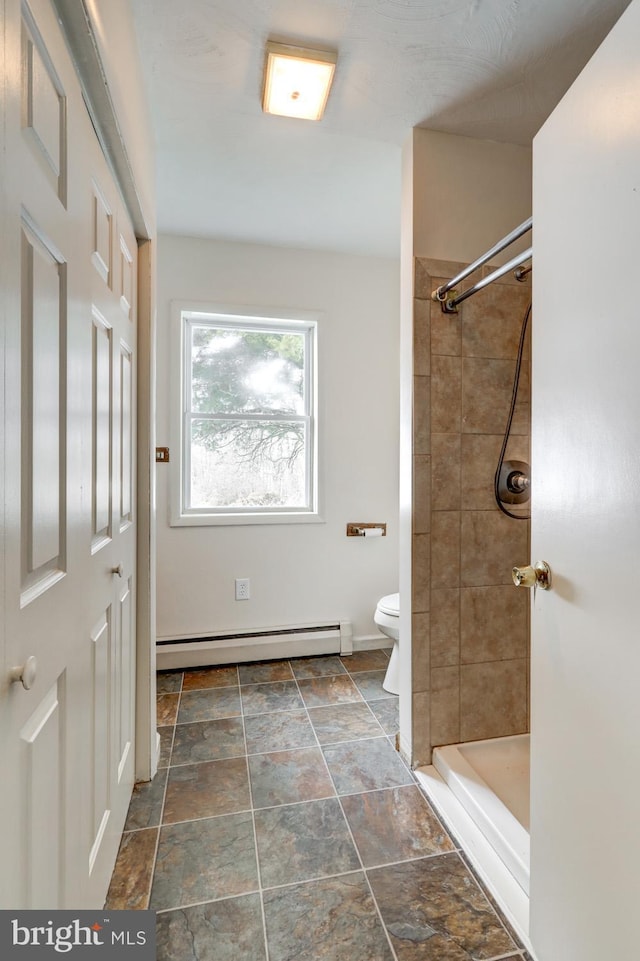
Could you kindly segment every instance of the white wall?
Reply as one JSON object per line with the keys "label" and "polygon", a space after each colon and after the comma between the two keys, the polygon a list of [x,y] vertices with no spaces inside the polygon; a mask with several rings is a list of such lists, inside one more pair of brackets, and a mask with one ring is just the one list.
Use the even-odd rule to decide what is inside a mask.
{"label": "white wall", "polygon": [[[531,151],[529,147],[470,138],[417,128],[412,133],[414,209],[414,256],[471,263],[508,233],[531,215],[531,182],[532,170]],[[495,259],[496,263],[504,262],[520,250],[532,245],[530,232],[520,242]]]}
{"label": "white wall", "polygon": [[[322,490],[324,523],[233,527],[171,528],[168,523],[168,467],[157,467],[158,535],[158,638],[187,637],[213,631],[248,630],[340,620],[352,621],[355,638],[377,635],[372,616],[379,596],[398,590],[399,262],[395,261],[292,249],[212,241],[164,235],[159,238],[157,444],[169,445],[170,354],[169,335],[170,301],[207,301],[220,304],[312,310],[324,313],[319,323],[319,372]],[[388,522],[387,538],[346,538],[345,527],[349,521]],[[234,601],[235,577],[251,578],[251,600]]]}

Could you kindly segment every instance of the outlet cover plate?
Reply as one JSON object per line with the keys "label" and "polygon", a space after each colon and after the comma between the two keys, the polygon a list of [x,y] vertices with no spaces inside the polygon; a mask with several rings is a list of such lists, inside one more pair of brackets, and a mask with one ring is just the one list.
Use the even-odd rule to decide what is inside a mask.
{"label": "outlet cover plate", "polygon": [[250,578],[235,578],[235,598],[237,601],[250,599]]}

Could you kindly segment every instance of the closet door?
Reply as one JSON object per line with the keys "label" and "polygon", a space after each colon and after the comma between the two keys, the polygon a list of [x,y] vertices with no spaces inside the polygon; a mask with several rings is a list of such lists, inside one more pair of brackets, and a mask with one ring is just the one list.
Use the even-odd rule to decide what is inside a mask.
{"label": "closet door", "polygon": [[3,297],[6,336],[3,345],[5,376],[5,661],[0,696],[3,856],[0,862],[0,908],[100,907],[103,903],[133,782],[134,606],[134,565],[133,464],[135,409],[135,240],[101,153],[50,0],[4,0],[6,102],[4,106],[6,209],[1,228],[6,278]]}

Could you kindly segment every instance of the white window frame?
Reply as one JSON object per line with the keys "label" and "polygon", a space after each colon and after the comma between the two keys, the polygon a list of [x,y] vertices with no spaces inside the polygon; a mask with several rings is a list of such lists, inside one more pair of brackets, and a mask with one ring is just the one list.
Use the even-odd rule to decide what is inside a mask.
{"label": "white window frame", "polygon": [[[318,403],[318,322],[321,316],[318,312],[186,302],[172,303],[170,350],[171,413],[169,521],[171,526],[216,526],[311,523],[324,521],[320,513]],[[187,333],[190,324],[211,321],[217,326],[240,326],[244,329],[274,329],[278,320],[289,329],[306,335],[305,360],[305,414],[286,418],[303,420],[308,424],[307,442],[305,446],[307,495],[308,508],[225,509],[189,508],[185,506],[185,493],[190,475],[189,457],[191,356],[187,348],[190,343]]]}

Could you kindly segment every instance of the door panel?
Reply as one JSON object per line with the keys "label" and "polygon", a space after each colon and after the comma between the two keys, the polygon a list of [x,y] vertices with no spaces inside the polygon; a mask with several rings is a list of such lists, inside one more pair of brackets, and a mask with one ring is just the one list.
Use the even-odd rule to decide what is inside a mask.
{"label": "door panel", "polygon": [[66,415],[66,265],[51,241],[40,232],[34,221],[27,223],[23,214],[22,259],[22,361],[21,365],[23,422],[22,429],[22,491],[23,573],[21,605],[25,606],[54,584],[65,573]]}
{"label": "door panel", "polygon": [[67,168],[67,102],[64,90],[50,53],[27,3],[22,5],[22,71],[22,123],[26,142],[32,149],[34,155],[62,203],[66,204]]}
{"label": "door panel", "polygon": [[119,479],[120,493],[120,530],[123,531],[132,522],[132,488],[133,476],[132,472],[133,410],[133,393],[132,349],[122,340],[120,346],[120,436],[121,440],[120,453],[120,475]]}
{"label": "door panel", "polygon": [[[10,773],[0,794],[3,857],[0,863],[0,907],[102,907],[115,858],[132,788],[135,663],[135,529],[133,512],[135,419],[135,238],[90,121],[50,0],[5,0],[6,91],[5,213],[0,230],[9,282],[3,287],[5,397],[5,488],[6,534],[4,591],[5,669],[0,685],[0,741],[2,769]],[[8,680],[11,667],[24,664],[31,655],[38,659],[36,679],[29,689]]]}
{"label": "door panel", "polygon": [[22,779],[21,792],[26,811],[24,821],[26,830],[23,850],[24,862],[22,874],[24,903],[60,907],[64,904],[64,876],[65,802],[63,779],[65,730],[64,678],[60,677],[42,698],[32,716],[28,718],[20,733],[22,761],[20,766]]}
{"label": "door panel", "polygon": [[640,2],[634,0],[534,141],[534,260],[532,460],[532,560],[546,560],[552,568],[552,588],[534,597],[532,623],[531,913],[530,936],[539,961],[630,961],[637,956],[637,902],[640,853],[637,801],[640,791],[640,717],[637,595],[640,506],[638,428],[640,421],[640,312],[633,284],[623,284],[616,295],[614,279],[636,276],[640,222],[640,96],[637,85]]}
{"label": "door panel", "polygon": [[112,767],[109,748],[112,723],[111,698],[111,666],[113,658],[113,639],[111,609],[109,608],[95,625],[91,633],[92,651],[92,684],[91,688],[92,702],[92,742],[91,746],[92,766],[92,793],[91,804],[92,818],[90,827],[89,872],[93,872],[96,860],[99,854],[110,815],[111,773]]}
{"label": "door panel", "polygon": [[94,184],[93,211],[93,250],[91,256],[92,263],[101,278],[107,285],[111,287],[112,275],[113,216],[104,198],[98,188]]}
{"label": "door panel", "polygon": [[133,628],[131,600],[132,596],[130,579],[127,579],[119,594],[118,603],[118,622],[116,664],[114,719],[114,744],[116,752],[117,774],[117,782],[121,783],[133,759],[132,694],[133,658],[134,654],[132,642]]}
{"label": "door panel", "polygon": [[94,305],[93,308],[92,419],[93,423],[92,454],[92,554],[109,543],[112,535],[112,459],[113,437],[113,401],[112,328]]}

